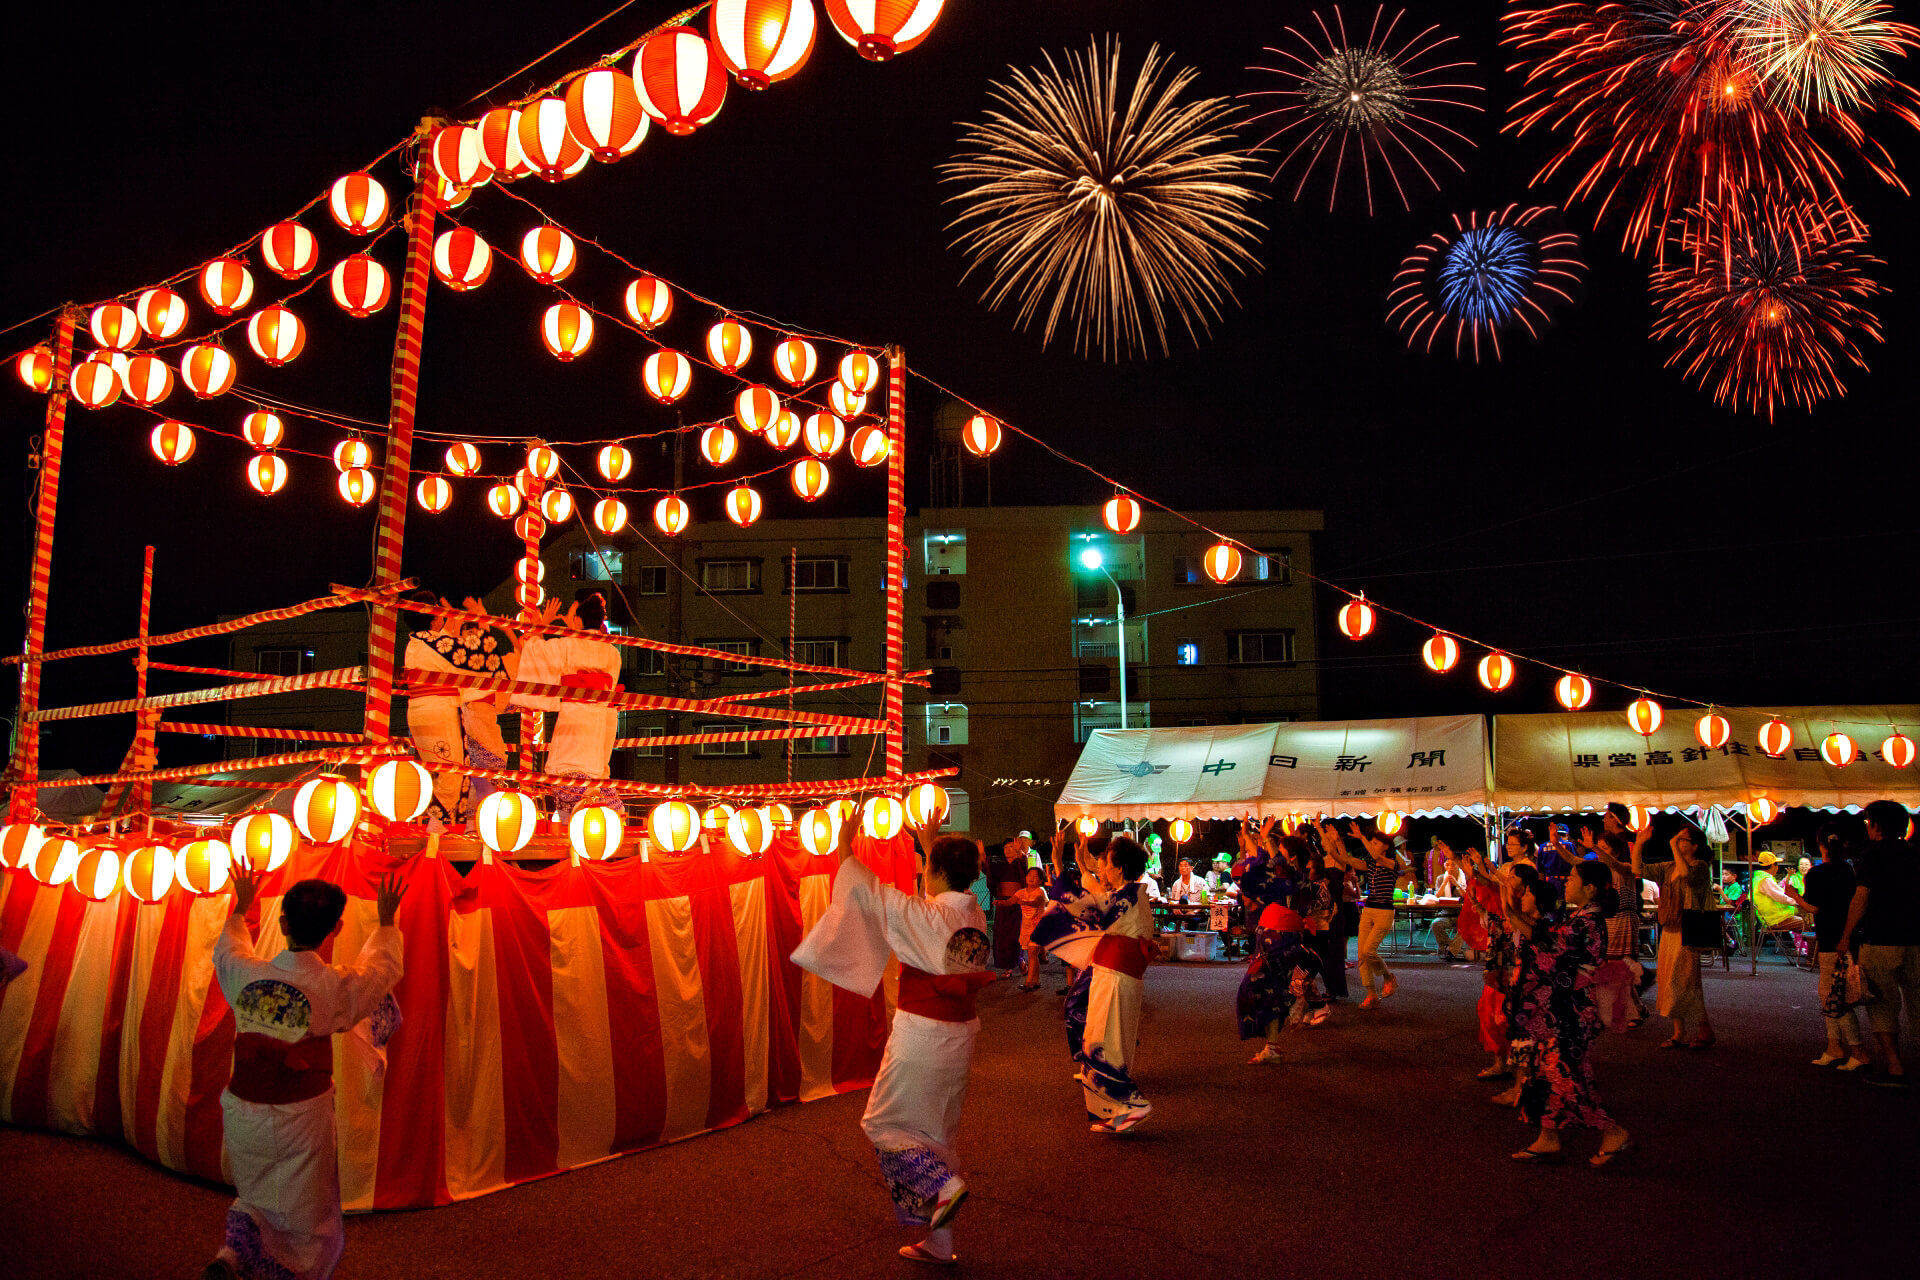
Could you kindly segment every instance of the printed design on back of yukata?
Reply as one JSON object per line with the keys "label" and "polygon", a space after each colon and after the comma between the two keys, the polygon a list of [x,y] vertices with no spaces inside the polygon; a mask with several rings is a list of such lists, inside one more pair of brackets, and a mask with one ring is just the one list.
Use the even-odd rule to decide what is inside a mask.
{"label": "printed design on back of yukata", "polygon": [[261,1034],[277,1040],[292,1042],[306,1038],[311,1025],[311,1005],[307,996],[297,986],[275,979],[258,979],[244,986],[234,1002],[237,1029],[241,1032]]}
{"label": "printed design on back of yukata", "polygon": [[967,927],[955,932],[948,941],[945,951],[945,957],[949,970],[962,972],[985,970],[991,958],[991,945],[985,933],[978,929]]}

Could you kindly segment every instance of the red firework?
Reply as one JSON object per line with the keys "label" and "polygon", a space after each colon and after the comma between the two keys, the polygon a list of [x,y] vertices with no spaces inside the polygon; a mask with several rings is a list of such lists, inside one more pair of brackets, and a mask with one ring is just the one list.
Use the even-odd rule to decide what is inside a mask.
{"label": "red firework", "polygon": [[1719,402],[1773,417],[1777,405],[1791,401],[1810,409],[1826,396],[1844,394],[1837,367],[1842,360],[1867,368],[1852,336],[1855,329],[1877,342],[1883,340],[1874,314],[1859,303],[1885,290],[1863,272],[1880,261],[1864,252],[1865,237],[1833,209],[1813,209],[1764,195],[1740,219],[1689,213],[1681,240],[1693,264],[1655,270],[1650,284],[1661,305],[1653,336],[1679,343],[1666,364],[1679,365]]}

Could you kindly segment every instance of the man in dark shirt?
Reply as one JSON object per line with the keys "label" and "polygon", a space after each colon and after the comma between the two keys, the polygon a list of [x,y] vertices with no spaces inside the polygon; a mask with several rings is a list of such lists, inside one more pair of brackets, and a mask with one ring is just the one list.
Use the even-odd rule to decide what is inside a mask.
{"label": "man in dark shirt", "polygon": [[[1805,873],[1803,891],[1798,894],[1788,893],[1813,917],[1818,971],[1818,995],[1823,1007],[1832,983],[1839,942],[1856,886],[1855,872],[1846,857],[1847,830],[1841,822],[1831,821],[1821,825],[1816,838],[1822,860]],[[1827,1041],[1824,1053],[1813,1061],[1817,1067],[1838,1064],[1841,1071],[1850,1072],[1868,1065],[1856,1011],[1850,1010],[1842,1018],[1825,1017]]]}
{"label": "man in dark shirt", "polygon": [[1907,1088],[1907,1078],[1899,1050],[1899,1024],[1903,1004],[1910,1024],[1920,1013],[1920,856],[1906,840],[1912,817],[1900,803],[1881,799],[1865,807],[1869,845],[1859,861],[1856,887],[1837,949],[1846,949],[1858,941],[1860,961],[1881,998],[1868,1007],[1869,1020],[1881,1055],[1872,1082],[1886,1087]]}

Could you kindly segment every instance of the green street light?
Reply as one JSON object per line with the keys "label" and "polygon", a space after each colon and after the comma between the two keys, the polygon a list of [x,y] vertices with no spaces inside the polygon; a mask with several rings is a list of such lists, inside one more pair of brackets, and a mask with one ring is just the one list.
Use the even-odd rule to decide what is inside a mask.
{"label": "green street light", "polygon": [[1082,567],[1088,570],[1100,570],[1103,565],[1103,554],[1098,547],[1089,546],[1081,551],[1079,555],[1079,561]]}

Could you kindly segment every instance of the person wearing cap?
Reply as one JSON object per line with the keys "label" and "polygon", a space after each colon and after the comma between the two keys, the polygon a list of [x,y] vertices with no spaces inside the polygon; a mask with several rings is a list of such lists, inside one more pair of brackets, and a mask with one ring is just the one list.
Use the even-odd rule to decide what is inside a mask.
{"label": "person wearing cap", "polygon": [[1810,928],[1810,922],[1799,914],[1798,905],[1779,880],[1780,859],[1769,850],[1757,854],[1752,884],[1753,909],[1762,930],[1787,929],[1797,933]]}
{"label": "person wearing cap", "polygon": [[1232,861],[1225,853],[1217,854],[1212,863],[1212,868],[1205,877],[1211,897],[1235,899],[1239,898],[1239,890],[1232,878],[1231,871]]}

